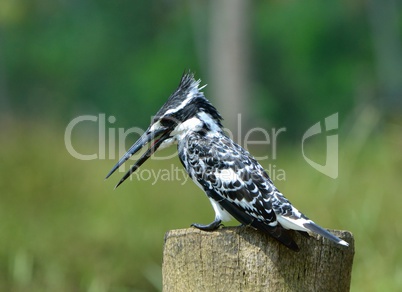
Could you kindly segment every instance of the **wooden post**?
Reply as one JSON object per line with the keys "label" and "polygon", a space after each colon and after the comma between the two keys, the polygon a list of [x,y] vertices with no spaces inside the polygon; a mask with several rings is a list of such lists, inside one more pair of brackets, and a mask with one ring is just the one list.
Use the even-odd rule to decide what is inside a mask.
{"label": "wooden post", "polygon": [[314,237],[306,238],[295,232],[292,235],[300,247],[300,252],[295,252],[280,244],[274,239],[248,227],[230,227],[211,232],[206,232],[193,228],[168,231],[165,237],[162,272],[163,276],[163,291],[309,291],[349,291],[354,251],[354,240],[352,234],[346,231],[330,231],[350,244],[348,248],[337,245],[321,237]]}

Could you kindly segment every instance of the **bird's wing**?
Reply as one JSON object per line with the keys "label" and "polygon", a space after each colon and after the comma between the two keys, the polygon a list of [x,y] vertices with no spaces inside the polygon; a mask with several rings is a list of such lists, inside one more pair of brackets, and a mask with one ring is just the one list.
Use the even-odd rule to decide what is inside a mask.
{"label": "bird's wing", "polygon": [[200,137],[189,138],[187,152],[187,159],[188,169],[191,177],[196,179],[210,197],[216,201],[235,218],[240,222],[246,225],[250,225],[257,229],[264,231],[294,250],[298,250],[297,244],[293,241],[284,228],[279,224],[272,204],[273,194],[277,191],[269,177],[262,167],[258,163],[248,152],[224,136],[207,139]]}

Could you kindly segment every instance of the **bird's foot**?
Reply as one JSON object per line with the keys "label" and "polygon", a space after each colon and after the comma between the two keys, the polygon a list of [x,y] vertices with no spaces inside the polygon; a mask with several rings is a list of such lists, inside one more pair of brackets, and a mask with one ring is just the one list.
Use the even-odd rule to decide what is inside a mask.
{"label": "bird's foot", "polygon": [[212,231],[217,229],[222,225],[223,227],[223,224],[221,224],[221,220],[217,219],[216,218],[213,222],[207,225],[204,225],[196,223],[191,224],[191,226],[197,228],[201,230],[208,231]]}

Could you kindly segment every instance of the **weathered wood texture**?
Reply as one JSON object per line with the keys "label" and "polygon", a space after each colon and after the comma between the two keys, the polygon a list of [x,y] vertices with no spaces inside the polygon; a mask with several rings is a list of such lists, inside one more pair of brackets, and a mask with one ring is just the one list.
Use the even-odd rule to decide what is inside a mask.
{"label": "weathered wood texture", "polygon": [[300,252],[293,252],[270,237],[247,227],[229,227],[210,232],[205,232],[194,228],[173,230],[166,233],[163,260],[163,291],[307,291],[349,291],[354,251],[354,240],[352,234],[346,231],[330,231],[350,244],[348,248],[337,245],[321,237],[314,237],[306,238],[295,232],[292,235],[300,247]]}

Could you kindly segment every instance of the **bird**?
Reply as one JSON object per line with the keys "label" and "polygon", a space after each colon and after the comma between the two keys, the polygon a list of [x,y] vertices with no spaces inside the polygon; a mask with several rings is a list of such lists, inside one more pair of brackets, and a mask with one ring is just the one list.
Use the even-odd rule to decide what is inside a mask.
{"label": "bird", "polygon": [[236,143],[224,133],[222,122],[223,118],[218,111],[205,96],[202,90],[206,85],[200,87],[201,79],[196,80],[194,74],[190,71],[185,71],[182,76],[179,85],[152,119],[151,123],[142,136],[135,142],[110,171],[107,175],[106,180],[124,163],[133,155],[149,143],[148,149],[130,168],[114,188],[119,186],[149,158],[156,151],[167,147],[176,144],[178,156],[187,173],[197,186],[203,190],[209,199],[215,213],[215,219],[209,224],[194,223],[190,226],[206,231],[214,231],[222,225],[222,221],[228,221],[234,218],[243,225],[251,227],[271,236],[292,250],[299,251],[299,247],[292,237],[289,230],[295,230],[308,237],[315,233],[324,237],[341,246],[349,246],[346,242],[315,223],[294,207],[276,187],[267,173],[257,160],[246,150]]}

